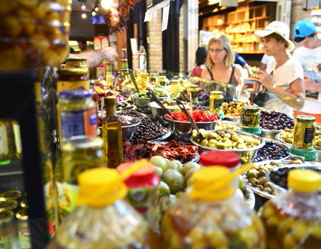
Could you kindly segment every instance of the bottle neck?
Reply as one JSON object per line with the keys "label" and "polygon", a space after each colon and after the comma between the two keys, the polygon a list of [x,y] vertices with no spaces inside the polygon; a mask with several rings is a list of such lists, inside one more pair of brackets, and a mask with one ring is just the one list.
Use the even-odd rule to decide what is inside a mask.
{"label": "bottle neck", "polygon": [[107,104],[106,111],[106,117],[108,117],[112,116],[116,114],[116,107],[117,106],[113,105],[108,106]]}

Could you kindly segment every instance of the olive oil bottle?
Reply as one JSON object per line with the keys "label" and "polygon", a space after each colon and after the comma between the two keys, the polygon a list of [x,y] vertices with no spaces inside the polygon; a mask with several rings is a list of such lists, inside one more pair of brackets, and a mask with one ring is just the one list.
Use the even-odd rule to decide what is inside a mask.
{"label": "olive oil bottle", "polygon": [[110,96],[105,98],[106,110],[106,117],[102,125],[102,130],[104,142],[104,152],[107,164],[109,168],[115,168],[123,162],[123,158],[122,135],[122,127],[121,122],[119,118],[116,114],[116,100],[114,96]]}

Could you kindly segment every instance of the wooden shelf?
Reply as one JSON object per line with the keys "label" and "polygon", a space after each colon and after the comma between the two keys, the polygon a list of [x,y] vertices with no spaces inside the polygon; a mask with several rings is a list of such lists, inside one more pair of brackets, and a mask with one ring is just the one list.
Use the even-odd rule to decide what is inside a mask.
{"label": "wooden shelf", "polygon": [[[258,47],[258,41],[254,40],[248,41],[244,41],[238,40],[244,37],[248,38],[252,38],[256,30],[264,29],[268,22],[275,20],[276,10],[276,3],[267,3],[260,5],[256,6],[252,6],[248,3],[243,4],[239,5],[235,11],[229,12],[224,14],[208,17],[203,19],[203,25],[202,29],[208,30],[220,32],[224,33],[228,36],[230,40],[233,45],[234,51],[237,51],[237,48],[243,47],[246,51],[236,53],[251,54],[263,54],[263,51],[256,51],[250,50]],[[218,21],[225,23],[218,25]],[[235,30],[240,30],[238,31],[232,31]],[[234,40],[238,39],[237,41]]]}

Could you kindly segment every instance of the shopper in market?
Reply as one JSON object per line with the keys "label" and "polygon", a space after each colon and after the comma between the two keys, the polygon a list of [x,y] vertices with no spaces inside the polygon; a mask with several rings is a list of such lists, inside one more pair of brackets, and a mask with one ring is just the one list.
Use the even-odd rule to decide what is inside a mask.
{"label": "shopper in market", "polygon": [[196,52],[196,65],[193,69],[191,75],[193,77],[201,77],[202,70],[206,67],[205,64],[207,53],[207,49],[203,47],[198,47],[197,51]]}
{"label": "shopper in market", "polygon": [[[304,70],[304,84],[305,90],[310,90],[314,92],[321,92],[321,40],[318,36],[315,24],[309,20],[301,20],[295,24],[293,32],[294,34],[294,41],[300,44],[300,47],[294,51],[293,56],[297,58],[300,62]],[[321,94],[319,94],[319,100],[321,100]]]}
{"label": "shopper in market", "polygon": [[210,80],[212,80],[218,83],[226,83],[234,85],[243,85],[242,73],[242,69],[240,65],[234,65],[235,55],[232,49],[231,44],[229,40],[226,35],[222,34],[217,34],[209,40],[208,47],[206,62],[207,67],[202,72],[201,77]]}
{"label": "shopper in market", "polygon": [[259,69],[256,79],[266,88],[271,92],[276,94],[303,98],[305,95],[303,84],[303,71],[302,67],[297,59],[290,56],[287,52],[291,52],[295,47],[289,38],[289,27],[285,23],[278,21],[274,21],[267,26],[264,30],[260,30],[255,32],[258,38],[262,41],[265,52],[268,56],[272,56],[275,58],[270,61],[265,70]]}

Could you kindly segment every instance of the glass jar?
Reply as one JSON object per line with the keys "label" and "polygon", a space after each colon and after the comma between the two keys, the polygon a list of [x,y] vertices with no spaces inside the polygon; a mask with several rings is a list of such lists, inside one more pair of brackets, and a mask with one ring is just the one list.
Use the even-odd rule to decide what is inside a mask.
{"label": "glass jar", "polygon": [[242,107],[242,109],[240,117],[240,125],[244,127],[248,127],[255,128],[259,127],[260,119],[260,108],[257,106],[250,106],[246,105]]}
{"label": "glass jar", "polygon": [[162,86],[166,86],[167,85],[167,81],[168,81],[166,77],[167,76],[160,76],[162,75],[158,76],[157,81],[158,84]]}
{"label": "glass jar", "polygon": [[221,91],[211,91],[210,94],[210,112],[219,112],[224,99],[223,100],[223,95]]}
{"label": "glass jar", "polygon": [[87,59],[83,57],[78,57],[80,58],[67,58],[65,64],[65,68],[84,68],[88,70]]}
{"label": "glass jar", "polygon": [[148,231],[148,227],[141,215],[134,210],[124,199],[127,193],[127,189],[120,175],[115,169],[101,168],[99,169],[92,169],[82,173],[79,177],[79,205],[64,221],[57,231],[54,239],[46,249],[63,248],[67,249],[82,248],[90,249],[107,248],[114,249],[119,248],[150,249],[147,235]]}
{"label": "glass jar", "polygon": [[22,197],[22,192],[18,190],[11,190],[9,191],[3,192],[0,194],[0,198],[1,197],[7,200],[12,200],[19,201]]}
{"label": "glass jar", "polygon": [[[142,214],[147,221],[151,224],[153,223],[151,212],[153,207],[152,202],[152,198],[155,194],[156,188],[160,181],[158,177],[155,172],[154,166],[146,161],[146,165],[142,168],[138,170],[125,180],[125,183],[128,189],[127,198],[128,202],[140,213]],[[122,172],[127,168],[131,166],[134,163],[125,163],[117,166],[117,171]]]}
{"label": "glass jar", "polygon": [[68,68],[64,67],[66,68],[62,68],[58,71],[59,75],[59,76],[57,84],[57,92],[60,92],[66,90],[72,90],[78,88],[85,90],[89,90],[90,88],[90,83],[88,75],[88,68]]}
{"label": "glass jar", "polygon": [[62,162],[63,180],[63,184],[65,199],[60,206],[64,206],[67,212],[71,212],[77,205],[78,183],[77,177],[78,178],[79,174],[86,170],[94,168],[104,167],[102,159],[102,149],[103,141],[101,138],[95,137],[78,136],[65,140],[62,149]]}
{"label": "glass jar", "polygon": [[23,208],[19,210],[16,215],[17,220],[18,236],[19,243],[20,249],[31,249],[30,230],[29,231],[28,218],[27,209],[25,208]]}
{"label": "glass jar", "polygon": [[9,211],[15,212],[18,207],[18,202],[14,200],[9,200],[2,198],[0,201],[0,211],[8,210]]}
{"label": "glass jar", "polygon": [[0,36],[1,43],[0,50],[0,70],[17,70],[35,68],[45,65],[52,66],[57,66],[64,61],[69,52],[68,42],[69,38],[71,2],[70,0],[61,0],[57,1],[49,0],[30,1],[22,0],[2,0],[0,3],[1,14],[0,15],[0,27],[1,25]]}
{"label": "glass jar", "polygon": [[96,136],[96,106],[94,101],[93,101],[91,93],[87,91],[75,90],[71,90],[67,91],[63,91],[58,94],[58,103],[57,107],[58,119],[58,123],[60,139],[62,145],[63,140],[70,137],[83,135],[88,136]]}
{"label": "glass jar", "polygon": [[289,172],[287,181],[288,183],[289,191],[283,191],[276,195],[274,199],[267,201],[259,212],[263,222],[267,235],[267,249],[292,249],[296,248],[313,249],[320,248],[321,242],[321,219],[320,196],[318,196],[318,191],[321,187],[320,174],[314,171],[303,169],[294,169]]}
{"label": "glass jar", "polygon": [[315,130],[315,123],[314,125],[315,117],[313,116],[308,116],[300,115],[296,117],[296,120],[294,125],[293,140],[293,146],[295,149],[306,150],[312,150],[313,148],[313,142]]}
{"label": "glass jar", "polygon": [[6,210],[2,210],[4,211],[0,211],[0,248],[7,249],[16,248],[15,235],[16,230],[15,229],[13,217],[13,212]]}
{"label": "glass jar", "polygon": [[265,248],[265,233],[260,220],[239,195],[237,195],[234,187],[230,181],[234,179],[228,169],[222,166],[202,168],[196,171],[193,176],[193,183],[186,193],[180,197],[174,205],[165,215],[162,222],[162,240],[164,243],[162,248],[188,249],[189,248],[211,248],[224,249],[228,248],[257,249],[261,249]]}
{"label": "glass jar", "polygon": [[20,133],[20,128],[18,124],[15,120],[7,118],[1,118],[0,121],[0,160],[1,164],[7,164],[11,162],[11,160],[20,159],[21,159],[22,155],[22,149]]}
{"label": "glass jar", "polygon": [[187,89],[187,96],[189,96],[191,103],[196,104],[198,104],[198,91],[200,90],[197,85],[190,85]]}

